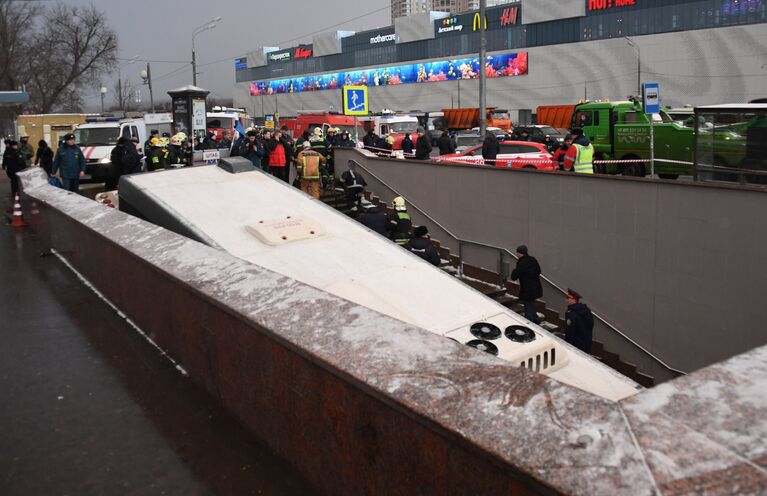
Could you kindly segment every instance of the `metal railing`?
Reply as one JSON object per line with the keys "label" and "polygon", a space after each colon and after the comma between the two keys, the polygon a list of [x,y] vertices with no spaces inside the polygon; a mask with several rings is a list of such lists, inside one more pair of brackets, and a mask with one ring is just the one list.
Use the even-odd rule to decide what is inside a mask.
{"label": "metal railing", "polygon": [[[458,243],[459,276],[463,276],[463,247],[467,245],[492,249],[499,251],[499,276],[503,284],[507,278],[504,273],[504,258],[506,254],[517,261],[517,255],[505,248],[478,241],[463,239],[451,231],[411,201],[408,202],[411,206],[430,221],[434,225],[444,232]],[[669,365],[619,329],[600,315],[592,310],[592,315],[609,329],[638,349],[670,372],[679,375],[688,375],[684,372]],[[377,181],[396,195],[401,195],[397,190],[369,169],[354,159],[350,159],[349,162],[362,169]],[[563,295],[567,295],[567,291],[547,277],[542,274],[541,278],[550,286]]]}

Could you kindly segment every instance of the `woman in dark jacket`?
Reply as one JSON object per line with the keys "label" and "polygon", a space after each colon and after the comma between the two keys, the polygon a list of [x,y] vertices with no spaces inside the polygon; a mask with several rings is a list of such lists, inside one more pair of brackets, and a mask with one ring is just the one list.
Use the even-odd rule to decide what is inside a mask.
{"label": "woman in dark jacket", "polygon": [[51,170],[54,154],[51,148],[47,144],[45,140],[40,140],[38,143],[38,149],[36,155],[34,164],[43,168],[50,177]]}
{"label": "woman in dark jacket", "polygon": [[498,141],[496,136],[491,132],[487,132],[485,138],[483,142],[482,151],[482,155],[485,161],[489,161],[489,165],[495,165],[495,161],[500,150],[500,145]]}

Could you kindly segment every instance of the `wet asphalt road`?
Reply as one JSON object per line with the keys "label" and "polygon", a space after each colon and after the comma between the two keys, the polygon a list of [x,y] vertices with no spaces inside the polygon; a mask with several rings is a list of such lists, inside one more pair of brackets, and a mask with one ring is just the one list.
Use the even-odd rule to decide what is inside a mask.
{"label": "wet asphalt road", "polygon": [[[264,446],[209,396],[180,373],[116,313],[87,288],[54,256],[40,256],[42,248],[31,232],[17,233],[3,222],[0,226],[0,453],[0,492],[3,496],[30,495],[308,495],[318,494],[298,473]],[[4,172],[0,181],[0,206],[5,214],[11,189]]]}

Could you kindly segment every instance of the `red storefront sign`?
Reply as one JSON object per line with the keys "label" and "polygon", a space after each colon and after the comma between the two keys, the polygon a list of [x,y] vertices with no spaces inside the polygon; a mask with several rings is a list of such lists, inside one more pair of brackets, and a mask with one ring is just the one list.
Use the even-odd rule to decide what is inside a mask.
{"label": "red storefront sign", "polygon": [[308,58],[312,56],[312,50],[310,49],[305,49],[298,47],[295,52],[294,58],[298,59],[301,58]]}
{"label": "red storefront sign", "polygon": [[510,8],[505,8],[502,12],[500,20],[501,26],[513,25],[517,25],[519,7],[508,7]]}
{"label": "red storefront sign", "polygon": [[619,7],[632,6],[636,5],[636,0],[588,0],[588,11],[603,10],[610,9],[614,7]]}

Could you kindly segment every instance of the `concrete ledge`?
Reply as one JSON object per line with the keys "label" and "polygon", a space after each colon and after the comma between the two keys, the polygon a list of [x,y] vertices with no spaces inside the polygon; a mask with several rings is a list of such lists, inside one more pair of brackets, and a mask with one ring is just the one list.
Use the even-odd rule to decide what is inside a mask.
{"label": "concrete ledge", "polygon": [[[191,378],[216,397],[259,437],[292,463],[327,495],[385,494],[653,494],[658,488],[622,407],[340,299],[82,197],[49,186],[40,170],[21,173],[27,213],[33,200],[40,213],[31,220],[38,233],[189,372]],[[758,474],[738,472],[726,462],[701,466],[726,475],[715,489],[727,490],[746,482],[759,484]],[[678,487],[696,491],[680,477]]]}

